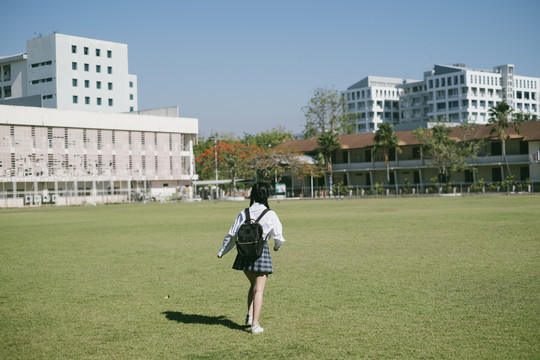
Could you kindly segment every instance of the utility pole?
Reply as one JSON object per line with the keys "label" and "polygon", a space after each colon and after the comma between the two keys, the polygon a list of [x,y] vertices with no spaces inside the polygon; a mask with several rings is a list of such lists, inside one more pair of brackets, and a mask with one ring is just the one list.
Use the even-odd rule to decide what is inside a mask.
{"label": "utility pole", "polygon": [[218,139],[214,138],[214,143],[215,161],[215,169],[216,187],[216,200],[218,197],[219,192],[218,177],[218,166],[217,147],[217,140]]}

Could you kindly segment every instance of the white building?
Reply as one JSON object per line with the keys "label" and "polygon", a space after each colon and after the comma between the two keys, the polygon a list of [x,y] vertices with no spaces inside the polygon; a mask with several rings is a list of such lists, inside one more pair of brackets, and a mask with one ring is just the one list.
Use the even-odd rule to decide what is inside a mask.
{"label": "white building", "polygon": [[341,95],[345,96],[347,111],[356,114],[354,120],[356,132],[373,132],[377,130],[377,125],[384,122],[395,124],[399,124],[399,90],[397,86],[403,83],[404,79],[373,76],[368,76],[350,87]]}
{"label": "white building", "polygon": [[170,116],[87,112],[6,105],[0,105],[0,207],[14,207],[52,203],[59,205],[76,205],[86,203],[111,203],[153,198],[161,199],[174,194],[190,198],[192,182],[198,178],[195,173],[193,147],[197,139],[198,119]]}
{"label": "white building", "polygon": [[[540,116],[540,78],[515,75],[513,64],[495,66],[492,70],[471,69],[461,64],[451,66],[435,65],[433,69],[424,73],[424,80],[419,81],[390,78],[368,77],[344,91],[348,111],[357,114],[358,132],[373,132],[377,130],[377,124],[382,122],[395,124],[396,129],[403,130],[424,126],[431,120],[443,120],[458,123],[468,122],[479,124],[488,124],[490,108],[503,101],[509,104],[515,112],[522,112]],[[384,84],[369,79],[387,79]],[[364,92],[366,97],[357,98],[359,89],[361,97]],[[397,117],[394,106],[398,103]],[[369,108],[373,103],[375,107]]]}
{"label": "white building", "polygon": [[128,74],[128,50],[125,44],[54,33],[49,35],[27,40],[26,53],[0,57],[0,104],[8,104],[72,110],[103,112],[126,112],[138,110],[137,101],[137,76]]}

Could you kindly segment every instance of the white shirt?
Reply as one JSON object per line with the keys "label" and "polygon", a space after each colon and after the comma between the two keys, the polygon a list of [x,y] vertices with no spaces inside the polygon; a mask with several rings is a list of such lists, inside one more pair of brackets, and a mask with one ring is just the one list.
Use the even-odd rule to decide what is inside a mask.
{"label": "white shirt", "polygon": [[[282,225],[275,211],[269,210],[258,223],[261,224],[263,231],[263,236],[266,242],[271,236],[274,240],[274,250],[278,251],[285,241],[282,235]],[[234,247],[237,231],[244,222],[246,217],[244,210],[238,214],[238,215],[234,223],[225,237],[221,248],[218,253],[218,258],[224,255]],[[249,209],[251,219],[255,221],[266,208],[266,206],[259,203],[254,203]]]}

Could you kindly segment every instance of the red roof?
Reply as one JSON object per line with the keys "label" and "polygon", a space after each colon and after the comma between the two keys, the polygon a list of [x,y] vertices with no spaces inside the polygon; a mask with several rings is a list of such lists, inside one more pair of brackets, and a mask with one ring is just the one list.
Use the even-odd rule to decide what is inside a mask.
{"label": "red roof", "polygon": [[[342,149],[356,149],[367,148],[375,146],[374,133],[362,134],[341,135],[339,138],[342,145]],[[516,133],[513,128],[507,129],[506,134],[512,139],[521,139],[524,141],[531,141],[540,140],[540,121],[534,122],[525,122],[520,125],[520,134]],[[278,148],[287,149],[298,152],[307,153],[314,152],[317,148],[316,138],[304,140],[294,140],[286,141],[279,145]],[[497,133],[489,134],[495,125],[476,125],[472,127],[472,132],[470,138],[495,138]],[[421,145],[422,143],[414,138],[412,129],[407,131],[396,131],[399,141],[399,146],[404,146]],[[460,127],[456,127],[451,130],[450,136],[459,139],[463,136],[464,129]]]}

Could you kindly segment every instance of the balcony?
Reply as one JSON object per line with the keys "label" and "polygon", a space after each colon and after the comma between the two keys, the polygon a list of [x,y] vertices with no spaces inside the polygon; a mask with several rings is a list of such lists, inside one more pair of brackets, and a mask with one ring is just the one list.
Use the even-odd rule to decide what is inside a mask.
{"label": "balcony", "polygon": [[[333,171],[373,171],[386,169],[386,164],[382,161],[374,161],[372,162],[363,162],[341,163],[337,163],[333,165]],[[412,169],[429,167],[433,166],[431,159],[426,158],[422,159],[392,160],[388,164],[391,169]],[[473,166],[495,166],[505,164],[504,160],[502,156],[485,156],[467,160],[467,164]],[[507,155],[508,164],[528,164],[531,162],[540,162],[540,150],[538,153],[530,154]]]}

